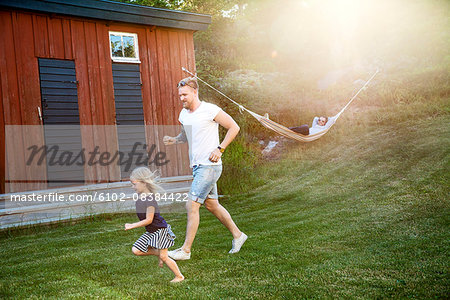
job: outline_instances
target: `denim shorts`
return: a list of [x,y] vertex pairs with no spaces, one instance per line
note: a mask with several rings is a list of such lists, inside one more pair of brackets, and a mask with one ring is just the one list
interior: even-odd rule
[[196,202],[203,204],[207,198],[214,199],[218,199],[217,182],[221,175],[222,171],[222,165],[195,165],[193,168],[193,180],[189,194],[191,199]]

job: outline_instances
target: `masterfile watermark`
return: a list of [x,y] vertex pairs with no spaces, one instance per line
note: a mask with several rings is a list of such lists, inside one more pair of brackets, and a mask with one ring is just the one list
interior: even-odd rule
[[154,144],[149,147],[145,144],[135,141],[130,152],[122,152],[118,150],[113,154],[107,151],[101,152],[99,150],[100,146],[96,146],[93,151],[88,152],[83,148],[77,152],[65,150],[61,150],[60,146],[56,145],[50,146],[45,145],[41,146],[33,145],[27,148],[28,151],[26,159],[26,165],[42,165],[46,161],[49,166],[68,166],[75,165],[82,166],[86,164],[89,166],[93,166],[97,164],[104,166],[115,164],[120,166],[124,166],[124,171],[129,171],[132,165],[144,165],[148,166],[153,164],[158,167],[168,164],[171,161],[166,159],[166,153],[161,151],[156,151],[157,146]]
[[138,194],[137,193],[127,194],[122,192],[118,193],[114,192],[101,192],[95,191],[87,194],[63,193],[54,192],[44,193],[14,194],[9,195],[9,201],[14,202],[44,202],[48,203],[53,202],[124,202],[128,200],[136,201],[138,200],[170,203],[179,202],[188,202],[188,193],[162,193]]

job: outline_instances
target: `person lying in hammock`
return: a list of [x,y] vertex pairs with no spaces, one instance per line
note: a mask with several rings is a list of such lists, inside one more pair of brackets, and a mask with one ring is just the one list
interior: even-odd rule
[[322,131],[326,129],[331,125],[333,117],[327,118],[329,117],[321,116],[319,117],[315,117],[312,124],[311,128],[309,128],[306,124],[296,127],[289,127],[289,129],[295,132],[299,133],[303,135],[311,135]]

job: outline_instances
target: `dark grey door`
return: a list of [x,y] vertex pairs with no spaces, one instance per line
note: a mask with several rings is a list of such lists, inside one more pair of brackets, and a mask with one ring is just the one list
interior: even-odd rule
[[121,169],[121,179],[128,179],[130,174],[135,167],[140,166],[147,165],[146,161],[147,157],[144,120],[142,96],[141,85],[140,68],[139,64],[113,63],[112,66],[115,101],[116,119],[118,134],[119,150],[122,156],[122,161],[120,165]]
[[74,61],[38,58],[39,66],[42,107],[42,120],[44,127],[45,142],[47,153],[46,157],[47,163],[47,175],[48,185],[51,187],[80,184],[84,182],[84,169],[82,157],[80,155],[82,149],[79,112],[78,105],[77,84]]

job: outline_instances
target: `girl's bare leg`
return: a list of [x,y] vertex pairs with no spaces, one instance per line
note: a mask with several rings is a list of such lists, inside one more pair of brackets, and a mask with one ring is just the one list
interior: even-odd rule
[[134,247],[132,247],[132,251],[134,255],[141,256],[145,256],[152,255],[159,256],[159,250],[157,249],[152,248],[148,248],[148,252],[143,252]]
[[132,253],[138,256],[146,256],[151,255],[158,256],[159,260],[159,267],[163,268],[163,262],[160,257],[159,259],[160,253],[161,252],[157,249],[152,248],[148,248],[148,252],[143,252],[134,247],[132,247]]
[[184,280],[184,277],[181,273],[175,261],[168,257],[168,249],[160,249],[159,252],[159,259],[165,263],[173,273],[174,273],[175,277],[171,282],[176,283],[174,282],[179,282]]

